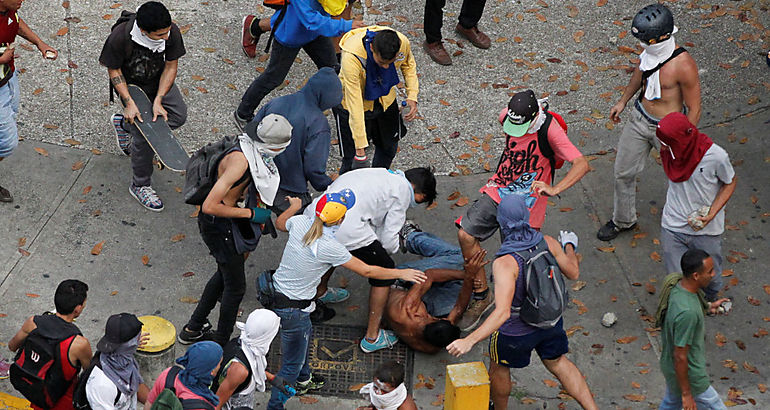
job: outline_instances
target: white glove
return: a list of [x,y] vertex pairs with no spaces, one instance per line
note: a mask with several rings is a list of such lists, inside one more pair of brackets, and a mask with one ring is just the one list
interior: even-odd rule
[[561,231],[558,238],[563,248],[568,244],[572,244],[576,253],[578,246],[578,237],[575,232],[569,231]]

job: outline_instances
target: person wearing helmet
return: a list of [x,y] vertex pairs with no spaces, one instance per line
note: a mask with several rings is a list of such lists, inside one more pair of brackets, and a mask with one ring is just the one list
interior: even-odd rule
[[639,41],[644,50],[640,56],[640,64],[634,71],[620,99],[610,110],[610,118],[616,123],[620,123],[620,115],[636,92],[640,90],[629,119],[626,123],[619,139],[614,169],[614,209],[612,218],[598,231],[597,238],[603,241],[610,241],[624,231],[632,229],[636,226],[636,176],[643,170],[647,156],[652,147],[659,149],[659,144],[655,136],[656,127],[660,119],[673,112],[684,112],[693,125],[698,125],[701,113],[701,98],[697,64],[684,48],[677,46],[673,35],[677,31],[671,11],[663,4],[653,4],[641,9],[633,19],[631,32]]
[[[286,199],[290,202],[289,209],[276,220],[276,229],[290,233],[279,266],[272,276],[275,289],[275,301],[271,309],[280,317],[282,364],[277,376],[294,385],[298,396],[310,391],[320,389],[325,383],[324,377],[310,372],[309,361],[312,332],[311,313],[316,309],[316,300],[327,292],[326,285],[334,267],[342,266],[366,278],[385,280],[400,279],[421,284],[427,278],[423,272],[413,269],[393,269],[370,265],[352,255],[336,236],[348,210],[356,205],[356,195],[352,189],[343,189],[338,192],[330,192],[321,196],[313,206],[314,214],[292,216],[301,208],[301,199],[292,197]],[[266,409],[284,409],[279,389],[273,389]]]

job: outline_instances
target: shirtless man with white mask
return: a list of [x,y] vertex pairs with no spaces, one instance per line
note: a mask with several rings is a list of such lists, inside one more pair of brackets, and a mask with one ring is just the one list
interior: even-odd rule
[[639,11],[632,21],[632,33],[640,42],[644,50],[640,56],[640,64],[635,70],[620,100],[610,109],[610,118],[616,123],[620,122],[620,115],[634,95],[641,89],[619,139],[614,169],[614,209],[612,218],[597,233],[598,240],[611,241],[620,233],[636,227],[636,176],[643,170],[647,156],[652,147],[659,148],[655,133],[658,121],[669,113],[684,112],[692,124],[697,125],[701,114],[701,97],[697,66],[690,54],[683,48],[676,45],[673,34],[677,32],[671,11],[663,4],[652,4]]

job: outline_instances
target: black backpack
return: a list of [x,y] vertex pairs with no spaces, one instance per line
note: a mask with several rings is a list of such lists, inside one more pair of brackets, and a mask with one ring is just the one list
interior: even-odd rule
[[528,250],[516,252],[525,262],[525,271],[519,273],[524,275],[526,296],[520,307],[511,307],[512,315],[518,315],[522,321],[532,326],[545,329],[554,327],[561,318],[569,299],[565,282],[563,275],[554,256],[550,253],[547,242],[543,239],[535,247]]
[[229,367],[228,366],[233,359],[236,359],[247,368],[248,374],[244,382],[237,386],[232,395],[234,395],[246,389],[252,381],[253,374],[251,366],[249,361],[241,347],[239,338],[236,337],[232,339],[224,346],[223,351],[222,363],[217,374],[214,378],[213,382],[211,386],[211,390],[216,393],[221,383],[226,376],[226,372]]
[[210,143],[199,149],[193,154],[186,165],[185,184],[183,190],[183,195],[185,203],[193,205],[202,205],[217,179],[217,169],[219,162],[226,153],[239,144],[238,136],[225,136],[219,141]]
[[[79,376],[78,381],[73,393],[73,407],[77,410],[90,410],[91,407],[87,397],[86,389],[87,383],[94,368],[97,367],[102,370],[102,366],[100,360],[101,352],[97,351],[92,358],[90,366]],[[121,397],[122,394],[119,389],[114,401],[112,405],[116,406]]]
[[[133,28],[133,24],[136,18],[136,13],[128,10],[123,10],[118,18],[111,28],[112,32],[116,27],[125,22],[126,23],[124,27],[128,41],[125,42],[124,49],[124,56],[129,59],[133,51],[133,42],[131,39],[130,32]],[[110,104],[114,102],[114,94],[117,93],[111,81],[109,83]]]
[[64,334],[61,338],[54,340],[42,336],[37,328],[30,332],[16,356],[10,368],[10,380],[15,389],[34,405],[44,408],[52,408],[67,391],[71,384],[64,376],[62,366],[63,360],[68,360],[67,353],[72,342],[80,333],[73,330]]

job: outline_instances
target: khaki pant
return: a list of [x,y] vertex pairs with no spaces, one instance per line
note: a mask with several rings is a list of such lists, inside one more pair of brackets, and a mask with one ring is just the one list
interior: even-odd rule
[[655,134],[656,126],[648,121],[637,108],[631,108],[630,118],[624,126],[618,143],[616,159],[614,165],[614,204],[613,221],[619,228],[627,228],[633,225],[637,221],[636,208],[636,177],[644,169],[646,158],[653,147],[659,150],[660,144]]

